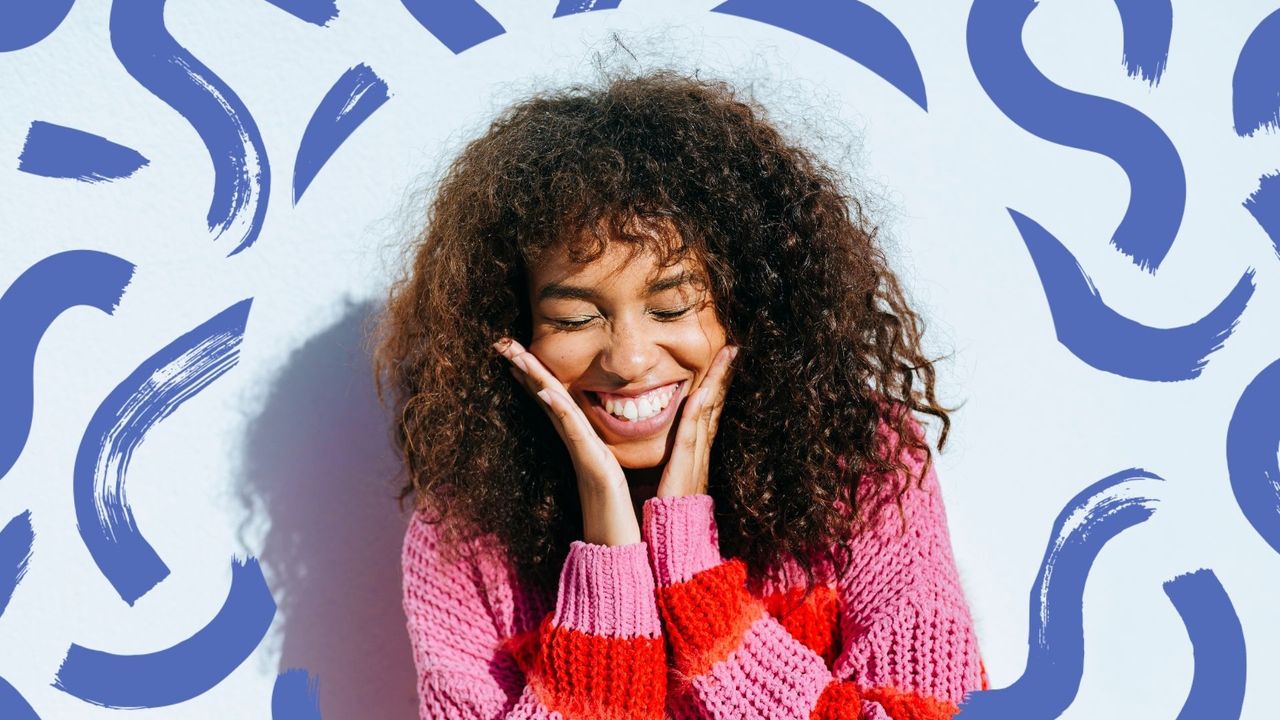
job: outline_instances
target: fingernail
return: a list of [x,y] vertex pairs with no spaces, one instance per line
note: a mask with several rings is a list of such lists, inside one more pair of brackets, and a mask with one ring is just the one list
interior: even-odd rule
[[545,389],[537,391],[536,395],[542,400],[550,406],[549,391]]

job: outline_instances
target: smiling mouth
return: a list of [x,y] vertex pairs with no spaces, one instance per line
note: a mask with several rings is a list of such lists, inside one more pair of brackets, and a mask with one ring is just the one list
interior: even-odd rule
[[629,422],[640,422],[659,415],[673,401],[678,399],[677,394],[683,381],[677,381],[636,396],[624,396],[594,391],[587,391],[594,405],[601,408],[614,417]]

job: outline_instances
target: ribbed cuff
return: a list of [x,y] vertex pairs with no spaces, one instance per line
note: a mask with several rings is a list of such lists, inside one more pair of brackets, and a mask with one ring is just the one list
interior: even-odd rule
[[557,604],[553,621],[559,627],[602,636],[629,637],[641,636],[653,638],[661,637],[661,623],[656,606],[654,577],[648,562],[646,543],[642,542],[618,546],[597,545],[578,540],[572,542],[560,576]]
[[685,496],[649,498],[643,505],[642,533],[648,548],[655,580],[660,587],[689,580],[693,575],[721,563],[717,530],[714,519],[714,500],[706,493]]

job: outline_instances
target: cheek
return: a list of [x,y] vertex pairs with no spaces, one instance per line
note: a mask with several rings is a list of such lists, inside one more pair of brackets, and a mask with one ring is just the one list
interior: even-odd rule
[[569,335],[552,335],[533,340],[528,348],[561,383],[567,386],[571,384],[586,371],[591,362],[592,350],[583,343],[575,340]]

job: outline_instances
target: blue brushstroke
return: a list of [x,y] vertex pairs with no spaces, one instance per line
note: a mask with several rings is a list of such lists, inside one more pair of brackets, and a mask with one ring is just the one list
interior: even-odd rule
[[474,0],[401,0],[405,7],[420,24],[456,55],[478,44],[504,33],[505,29],[498,21]]
[[1237,402],[1228,426],[1226,441],[1227,460],[1231,486],[1240,509],[1254,528],[1275,551],[1280,553],[1280,467],[1277,463],[1277,450],[1280,444],[1280,360],[1276,360],[1261,371],[1245,388]]
[[1096,558],[1107,542],[1124,530],[1148,520],[1154,512],[1159,488],[1154,481],[1164,482],[1159,476],[1136,467],[1107,476],[1075,496],[1058,515],[1038,574],[1030,593],[1028,657],[1023,675],[1009,687],[972,693],[965,698],[956,717],[966,720],[1057,717],[1074,701],[1083,671],[1084,645],[1082,605],[1086,579]]
[[39,716],[16,689],[5,680],[0,677],[0,716],[6,720],[39,720]]
[[1258,189],[1249,195],[1243,205],[1251,214],[1271,240],[1276,255],[1280,259],[1280,173],[1269,173],[1260,177]]
[[1280,9],[1260,22],[1247,39],[1239,55],[1232,79],[1234,130],[1240,136],[1252,136],[1260,130],[1273,131],[1280,128],[1280,75],[1275,71],[1280,65]]
[[[31,521],[31,514],[29,510],[12,518],[0,532],[0,616],[6,610],[16,588],[27,572],[34,543],[34,533]],[[0,676],[0,718],[19,720],[39,719],[36,713],[17,690]]]
[[339,15],[335,0],[267,0],[267,1],[303,21],[320,26],[326,26]]
[[1246,670],[1246,655],[1245,640],[1241,624],[1227,593],[1211,570],[1202,569],[1195,572],[1178,576],[1164,583],[1163,588],[1181,617],[1193,647],[1194,673],[1189,695],[1178,715],[1178,720],[1196,720],[1204,718],[1238,719],[1241,714],[1245,690]]
[[236,303],[167,345],[142,363],[103,400],[87,426],[76,457],[73,474],[73,496],[80,536],[102,573],[130,606],[168,575],[170,570],[139,531],[125,493],[125,479],[132,455],[150,429],[237,364],[252,298]]
[[10,470],[20,455],[29,435],[34,399],[33,376],[35,355],[42,336],[55,319],[67,309],[81,305],[94,307],[108,314],[114,312],[135,270],[135,265],[113,255],[92,250],[73,250],[55,254],[41,260],[22,273],[0,297],[0,408],[4,409],[0,414],[0,479]]
[[798,34],[838,52],[877,74],[927,111],[926,91],[920,68],[911,46],[900,30],[880,12],[857,0],[800,0],[788,3],[780,3],[773,0],[728,0],[715,7],[711,11],[754,20]]
[[1247,269],[1230,293],[1208,314],[1191,324],[1172,328],[1157,328],[1144,325],[1123,316],[1110,308],[1074,256],[1052,235],[1033,220],[1011,209],[1010,213],[1030,253],[1042,283],[1059,342],[1084,362],[1100,370],[1135,379],[1166,382],[1196,378],[1208,362],[1208,355],[1219,349],[1235,328],[1254,291],[1252,268]]
[[337,80],[317,106],[304,131],[294,166],[293,201],[295,206],[318,172],[348,137],[390,98],[387,85],[369,66],[362,63],[349,69]]
[[137,151],[94,134],[76,129],[38,120],[32,122],[19,157],[18,169],[31,174],[54,178],[65,178],[88,182],[95,182],[125,178],[150,162]]
[[207,219],[209,231],[216,231],[215,240],[234,229],[238,239],[229,257],[252,245],[260,234],[265,217],[270,187],[269,163],[260,133],[252,116],[241,101],[227,85],[168,34],[163,21],[165,0],[115,0],[112,5],[109,26],[113,50],[127,72],[143,86],[183,116],[200,136],[210,156],[214,169],[214,187]]
[[1171,39],[1173,16],[1172,0],[1115,0],[1121,19],[1123,31],[1123,62],[1130,77],[1139,77],[1153,86],[1158,84],[1166,67]]
[[12,518],[0,532],[0,616],[4,613],[17,586],[25,575],[28,569],[34,542],[34,533],[29,510]]
[[20,50],[35,44],[47,37],[61,24],[74,4],[74,0],[10,0],[0,3],[0,52]]
[[318,690],[318,678],[309,675],[305,669],[290,669],[278,675],[273,688],[271,720],[321,720]]
[[72,644],[56,674],[53,686],[86,702],[110,708],[151,708],[171,705],[189,700],[209,690],[228,676],[253,652],[266,634],[277,609],[257,559],[251,557],[242,562],[233,557],[231,585],[225,602],[211,621],[189,638],[160,651],[137,655],[119,655]]
[[1186,182],[1183,166],[1173,143],[1155,123],[1135,109],[1111,100],[1075,92],[1057,85],[1041,74],[1027,55],[1021,41],[1023,25],[1036,5],[1035,0],[974,0],[967,27],[967,44],[972,67],[982,87],[999,109],[1021,128],[1051,143],[1099,153],[1115,161],[1127,175],[1132,193],[1124,216],[1111,239],[1111,244],[1144,270],[1154,273],[1174,242],[1185,210]]
[[559,0],[553,18],[597,10],[616,9],[620,4],[621,0]]

